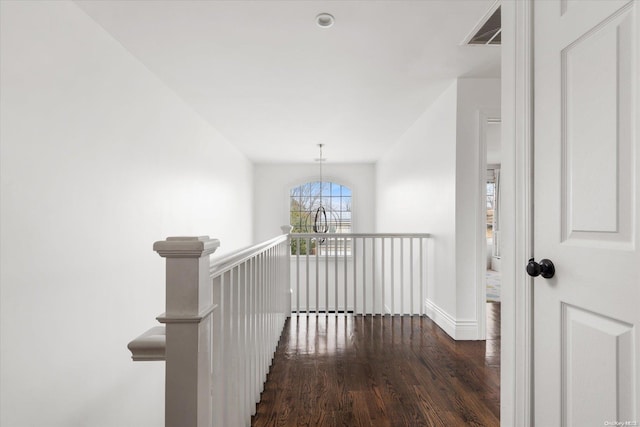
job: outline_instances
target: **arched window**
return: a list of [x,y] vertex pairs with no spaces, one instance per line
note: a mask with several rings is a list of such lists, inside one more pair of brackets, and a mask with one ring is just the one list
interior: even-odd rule
[[335,183],[314,181],[305,183],[290,190],[290,223],[293,227],[293,233],[306,233],[313,232],[314,215],[321,203],[326,210],[329,229],[328,233],[350,233],[352,229],[352,192],[349,187]]

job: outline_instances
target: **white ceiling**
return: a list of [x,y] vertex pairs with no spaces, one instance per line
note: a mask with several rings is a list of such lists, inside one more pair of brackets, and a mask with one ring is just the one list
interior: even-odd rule
[[[79,6],[214,127],[255,162],[308,162],[317,156],[317,143],[326,143],[324,151],[329,162],[372,162],[390,148],[455,77],[500,77],[500,47],[459,46],[496,0],[348,1],[139,1],[99,0],[76,2]],[[315,16],[323,11],[335,16],[335,24],[328,29],[315,25]]]

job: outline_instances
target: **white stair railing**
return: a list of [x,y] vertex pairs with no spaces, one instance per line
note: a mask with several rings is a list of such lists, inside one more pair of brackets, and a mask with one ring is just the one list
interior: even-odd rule
[[154,250],[166,259],[166,312],[157,319],[167,327],[164,331],[159,327],[152,328],[129,344],[134,360],[165,360],[165,427],[232,427],[249,426],[262,390],[284,324],[290,313],[289,253],[290,243],[286,234],[215,260],[208,259],[219,246],[218,240],[205,237],[172,237],[154,244]]
[[383,234],[340,233],[334,234],[296,233],[291,235],[292,310],[299,313],[330,313],[349,312],[366,315],[426,314],[426,307],[429,256],[430,234],[387,233]]
[[[248,426],[260,396],[286,318],[291,314],[292,304],[296,312],[351,312],[357,314],[424,314],[427,293],[430,234],[283,234],[284,235],[218,259],[209,259],[219,246],[218,240],[205,237],[172,237],[154,244],[154,250],[166,259],[166,312],[157,318],[165,327],[154,327],[128,344],[134,360],[164,360],[166,364],[165,395],[165,427]],[[290,227],[285,225],[282,232],[289,233]]]

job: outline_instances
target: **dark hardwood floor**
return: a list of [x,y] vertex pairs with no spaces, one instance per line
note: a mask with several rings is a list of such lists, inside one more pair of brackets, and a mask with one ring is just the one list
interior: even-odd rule
[[294,315],[286,323],[269,376],[252,422],[255,426],[499,426],[500,315],[500,303],[488,303],[488,341],[454,341],[428,318],[415,316],[380,317],[343,315]]

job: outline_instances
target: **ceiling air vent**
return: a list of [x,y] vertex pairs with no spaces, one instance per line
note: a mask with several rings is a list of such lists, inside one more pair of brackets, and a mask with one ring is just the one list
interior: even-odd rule
[[499,6],[492,12],[490,11],[479,23],[471,34],[467,39],[465,44],[474,45],[501,45],[501,7]]

